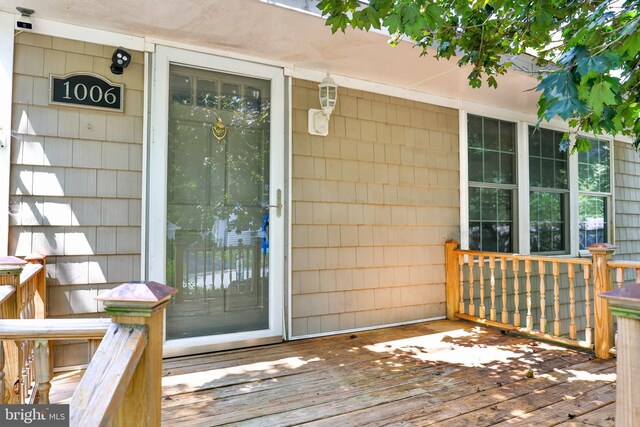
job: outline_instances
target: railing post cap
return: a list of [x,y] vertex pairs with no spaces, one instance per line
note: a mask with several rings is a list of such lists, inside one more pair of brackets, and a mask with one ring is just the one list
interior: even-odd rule
[[640,285],[632,284],[606,292],[600,294],[600,296],[608,300],[611,309],[613,313],[619,316],[640,318]]
[[37,252],[33,252],[24,258],[26,259],[24,260],[29,261],[42,260],[46,258],[46,256],[41,254]]
[[591,252],[614,252],[618,247],[614,245],[612,245],[608,243],[597,243],[587,247],[587,249]]
[[95,298],[97,300],[103,301],[105,307],[136,308],[144,308],[151,309],[169,300],[171,296],[177,292],[177,289],[152,281],[140,281],[138,282],[128,282],[118,286]]
[[13,256],[0,256],[0,266],[21,266],[27,264],[27,261],[24,260],[20,258]]
[[445,241],[445,244],[458,245],[461,243],[454,239],[449,239]]

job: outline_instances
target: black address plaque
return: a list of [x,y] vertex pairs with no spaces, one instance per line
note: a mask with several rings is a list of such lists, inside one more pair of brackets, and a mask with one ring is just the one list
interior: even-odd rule
[[87,108],[99,109],[122,112],[123,111],[124,91],[124,85],[112,83],[104,77],[95,74],[87,73],[76,73],[63,76],[50,75],[50,104],[66,105]]

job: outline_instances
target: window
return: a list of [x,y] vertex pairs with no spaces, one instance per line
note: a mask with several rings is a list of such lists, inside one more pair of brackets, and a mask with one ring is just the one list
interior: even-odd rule
[[586,249],[589,245],[600,242],[606,242],[608,238],[608,210],[611,198],[610,145],[608,141],[589,139],[592,148],[587,152],[581,152],[578,156],[578,179],[579,195],[578,199],[579,221],[579,250]]
[[468,115],[469,198],[469,240],[470,248],[502,252],[513,252],[514,230],[513,212],[516,187],[516,123]]
[[467,127],[467,199],[462,202],[468,207],[466,222],[469,229],[464,241],[473,250],[543,254],[551,255],[575,253],[595,243],[607,242],[611,235],[608,229],[612,208],[611,158],[611,141],[590,138],[592,147],[589,151],[571,156],[559,148],[565,132],[534,126],[523,122],[517,123],[504,120],[463,113]]
[[529,143],[530,227],[530,253],[565,253],[568,249],[567,245],[566,226],[568,214],[567,206],[569,193],[568,180],[568,168],[567,153],[560,150],[560,144],[564,133],[545,129],[538,129],[529,125]]

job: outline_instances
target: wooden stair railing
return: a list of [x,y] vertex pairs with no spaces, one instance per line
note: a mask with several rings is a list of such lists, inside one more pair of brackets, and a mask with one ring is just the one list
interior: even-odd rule
[[[161,417],[161,387],[163,324],[165,309],[171,297],[178,290],[153,282],[130,282],[119,286],[96,298],[102,301],[111,319],[47,319],[43,320],[25,319],[0,320],[0,339],[5,341],[24,340],[34,342],[34,375],[37,383],[39,403],[49,403],[49,393],[52,368],[49,341],[59,339],[103,339],[71,399],[70,408],[70,425],[80,427],[89,426],[159,426]],[[0,288],[0,298],[10,298],[14,291]],[[0,373],[5,354],[0,348]],[[0,383],[0,393],[7,394],[4,383]]]
[[178,290],[153,282],[132,282],[123,284],[97,298],[103,301],[106,311],[111,315],[113,323],[99,347],[79,385],[71,399],[70,416],[70,426],[159,426],[161,419],[161,392],[162,350],[164,311],[171,297]]
[[[33,254],[24,260],[13,256],[6,256],[0,257],[0,286],[2,298],[0,302],[0,319],[44,319],[46,315],[46,285],[45,272],[46,258],[38,254]],[[28,391],[35,379],[32,367],[34,360],[33,341],[7,340],[2,343],[4,364],[5,368],[3,372],[3,384],[6,394],[0,395],[5,403],[24,403],[28,401]]]
[[[34,400],[37,389],[38,403],[49,403],[49,392],[52,375],[52,354],[49,341],[56,340],[81,339],[102,339],[111,324],[110,319],[6,319],[0,321],[0,339],[4,342],[21,342],[28,341],[33,343],[33,360],[30,367],[33,373],[35,385],[30,395]],[[3,380],[0,384],[0,396],[5,396],[4,404],[10,400],[8,394],[14,394],[13,390],[6,387]],[[3,346],[0,346],[0,373],[5,366]]]

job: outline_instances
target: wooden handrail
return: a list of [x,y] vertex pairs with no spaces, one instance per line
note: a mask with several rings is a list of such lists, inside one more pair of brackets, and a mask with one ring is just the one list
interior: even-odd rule
[[99,339],[103,337],[111,324],[111,319],[9,319],[7,320],[0,320],[0,340],[53,340],[76,339]]
[[472,250],[454,249],[455,253],[458,254],[467,255],[477,257],[482,257],[488,259],[489,257],[510,260],[524,260],[550,262],[558,262],[563,264],[586,265],[590,265],[592,261],[591,258],[561,257],[542,256],[534,255],[525,255],[512,253],[492,252],[488,252]]
[[40,271],[44,269],[44,266],[39,264],[26,264],[22,269],[20,273],[20,286],[22,286],[32,278],[37,275]]
[[74,394],[70,406],[70,425],[75,426],[104,426],[109,425],[121,403],[147,343],[147,328],[142,325],[128,325],[112,324]]

